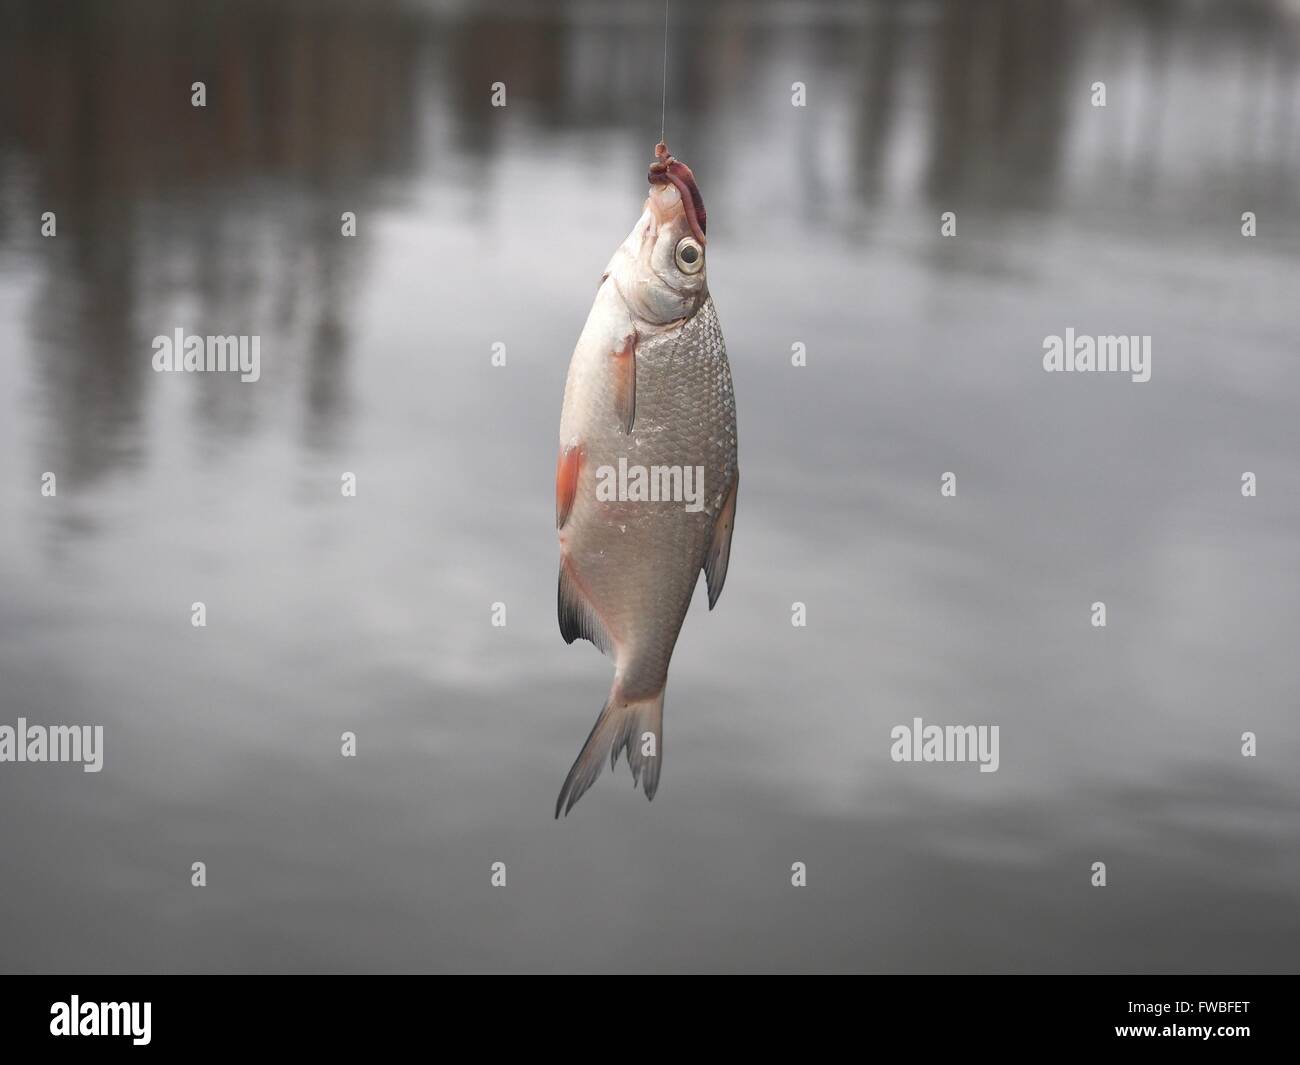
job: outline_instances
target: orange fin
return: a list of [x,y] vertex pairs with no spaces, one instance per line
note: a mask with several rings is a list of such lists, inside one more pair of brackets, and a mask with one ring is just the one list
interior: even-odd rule
[[621,349],[611,353],[615,386],[615,408],[625,433],[631,434],[634,425],[636,409],[636,351],[637,335],[634,330],[625,340]]
[[720,597],[727,574],[734,521],[739,477],[737,472],[722,508],[715,521],[711,543],[703,565],[708,591],[710,611]]
[[571,509],[575,496],[584,453],[580,444],[564,448],[557,462],[556,481],[556,517],[557,529],[563,528]]

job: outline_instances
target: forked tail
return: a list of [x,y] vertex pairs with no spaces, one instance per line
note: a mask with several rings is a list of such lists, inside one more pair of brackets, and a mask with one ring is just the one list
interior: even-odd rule
[[652,800],[658,788],[662,755],[662,727],[664,688],[648,698],[633,700],[624,698],[616,679],[609,697],[581,751],[568,774],[557,799],[555,817],[566,814],[596,780],[607,756],[613,769],[621,752],[625,752],[635,785],[643,780],[642,786],[647,799]]

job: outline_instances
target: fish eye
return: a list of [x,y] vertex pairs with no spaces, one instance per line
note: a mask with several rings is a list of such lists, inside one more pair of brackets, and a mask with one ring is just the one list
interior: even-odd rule
[[687,274],[695,274],[703,267],[703,248],[694,238],[689,236],[683,238],[677,245],[675,251],[675,261],[678,269]]

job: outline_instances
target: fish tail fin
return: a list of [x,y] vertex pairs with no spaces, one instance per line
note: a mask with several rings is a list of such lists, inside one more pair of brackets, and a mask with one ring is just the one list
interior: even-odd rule
[[645,698],[631,699],[624,697],[616,679],[609,697],[583,747],[568,774],[556,801],[555,816],[568,812],[600,775],[607,756],[613,769],[620,753],[625,752],[633,777],[634,788],[640,782],[648,800],[652,800],[657,790],[661,767],[664,688]]

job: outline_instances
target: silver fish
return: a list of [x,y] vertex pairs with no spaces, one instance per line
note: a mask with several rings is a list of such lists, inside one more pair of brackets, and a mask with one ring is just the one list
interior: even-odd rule
[[649,172],[650,192],[638,222],[608,264],[569,365],[561,421],[556,487],[560,556],[558,607],[560,629],[567,643],[585,637],[615,660],[615,673],[608,699],[558,795],[555,814],[567,813],[600,774],[606,756],[613,768],[621,751],[649,800],[654,798],[661,774],[664,691],[670,660],[701,569],[705,575],[711,610],[726,580],[738,487],[736,413],[730,370],[717,317],[705,277],[706,213],[694,174],[660,143]]

